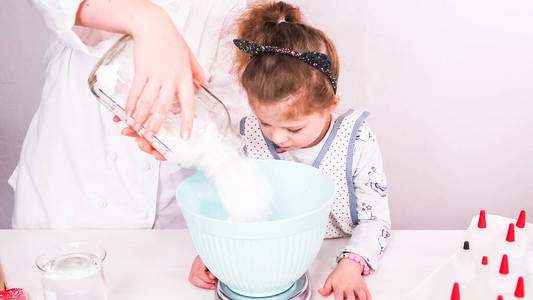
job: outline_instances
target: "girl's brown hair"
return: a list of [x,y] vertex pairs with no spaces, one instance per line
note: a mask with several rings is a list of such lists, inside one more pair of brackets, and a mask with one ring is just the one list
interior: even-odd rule
[[[335,92],[328,77],[315,68],[293,57],[281,54],[271,53],[260,55],[251,59],[249,55],[237,49],[236,67],[240,77],[240,81],[247,93],[251,106],[256,107],[261,105],[278,103],[291,97],[291,108],[285,113],[287,118],[295,118],[299,116],[321,111],[331,106],[334,102]],[[334,78],[338,79],[338,55],[332,42],[323,32],[305,23],[301,11],[296,7],[284,2],[266,2],[262,1],[252,5],[237,21],[238,39],[251,40],[261,45],[282,47],[297,51],[301,53],[314,51],[326,54],[331,61],[331,72]]]

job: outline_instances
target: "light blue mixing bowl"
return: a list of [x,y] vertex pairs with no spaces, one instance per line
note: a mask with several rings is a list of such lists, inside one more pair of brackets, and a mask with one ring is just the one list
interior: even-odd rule
[[177,189],[177,198],[182,210],[196,250],[210,271],[236,293],[252,297],[261,297],[275,295],[288,289],[298,278],[304,274],[317,255],[324,237],[335,189],[335,185],[332,178],[318,169],[302,164],[287,161],[270,160],[257,162],[264,173],[271,183],[273,191],[273,211],[267,222],[235,222],[226,220],[228,215],[218,198],[214,184],[202,174],[198,173],[184,180]]

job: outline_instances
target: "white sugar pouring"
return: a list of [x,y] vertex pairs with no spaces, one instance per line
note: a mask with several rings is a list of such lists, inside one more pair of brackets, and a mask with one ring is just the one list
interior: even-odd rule
[[[149,139],[153,146],[169,161],[186,168],[193,168],[203,173],[215,183],[219,197],[231,220],[248,222],[266,220],[271,210],[272,193],[269,184],[253,161],[246,158],[242,151],[242,140],[239,134],[232,128],[229,113],[223,103],[207,89],[200,87],[195,96],[196,114],[190,138],[186,140],[181,140],[179,131],[180,117],[177,101],[164,124],[157,134]],[[126,35],[110,48],[95,67],[89,78],[89,85],[97,100],[129,126],[133,125],[133,119],[127,116],[124,109],[133,78],[134,73],[133,56],[133,43],[132,38]],[[137,132],[142,136],[145,128],[140,128]]]

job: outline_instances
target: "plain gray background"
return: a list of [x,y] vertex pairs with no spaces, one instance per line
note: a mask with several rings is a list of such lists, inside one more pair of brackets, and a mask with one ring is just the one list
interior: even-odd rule
[[[434,1],[383,1],[365,0],[349,1],[335,0],[330,1],[290,0],[300,5],[311,23],[325,31],[336,43],[341,61],[341,74],[339,90],[344,106],[363,108],[372,112],[369,123],[380,141],[389,182],[393,228],[466,228],[471,218],[482,208],[491,213],[515,217],[520,209],[533,210],[530,192],[533,181],[533,83],[533,3],[523,0],[508,3],[494,0]],[[13,194],[6,181],[16,164],[25,132],[38,105],[44,70],[43,59],[48,33],[42,20],[26,0],[3,0],[0,5],[0,103],[0,228],[9,228]]]
[[47,47],[49,33],[42,19],[29,3],[29,1],[13,0],[1,0],[0,7],[0,99],[1,106],[0,117],[0,228],[7,228],[11,226],[10,220],[12,208],[13,196],[12,189],[8,186],[7,181],[18,160],[19,152],[21,148],[24,136],[33,114],[38,107],[43,80],[44,67],[44,53]]

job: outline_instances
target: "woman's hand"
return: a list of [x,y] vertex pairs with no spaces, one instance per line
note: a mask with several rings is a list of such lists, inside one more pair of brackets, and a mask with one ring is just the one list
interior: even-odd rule
[[[135,138],[138,145],[141,150],[151,155],[156,159],[162,161],[166,160],[165,157],[154,148],[153,147],[149,141],[144,138],[139,136],[136,131],[135,131],[129,127],[126,127],[121,130],[121,134],[126,136],[133,137]],[[113,121],[115,122],[119,122],[120,120],[119,116],[114,116]]]
[[194,83],[207,86],[203,71],[167,13],[157,11],[153,13],[147,13],[143,22],[132,28],[131,34],[134,40],[135,75],[126,105],[126,114],[135,119],[133,129],[138,130],[141,126],[145,127],[144,136],[148,138],[155,135],[161,127],[173,106],[179,104],[181,115],[180,134],[183,139],[188,139],[192,129],[195,109],[194,100]]
[[194,285],[201,288],[208,289],[215,289],[215,284],[217,280],[215,276],[208,270],[199,256],[196,256],[191,267],[189,277],[189,281]]
[[158,132],[174,104],[179,104],[181,111],[180,135],[187,140],[191,132],[195,109],[193,96],[194,92],[194,82],[200,85],[208,86],[203,71],[165,10],[150,1],[142,0],[85,0],[81,2],[76,15],[76,25],[113,32],[130,34],[134,40],[135,75],[126,105],[126,113],[135,119],[134,127],[145,126],[144,136],[149,137]]
[[348,259],[342,259],[338,264],[334,271],[327,278],[323,287],[318,290],[321,295],[325,297],[329,295],[333,292],[336,300],[341,300],[345,299],[349,300],[353,300],[357,299],[362,300],[371,300],[372,298],[366,286],[365,280],[362,275],[363,267],[359,264]]

